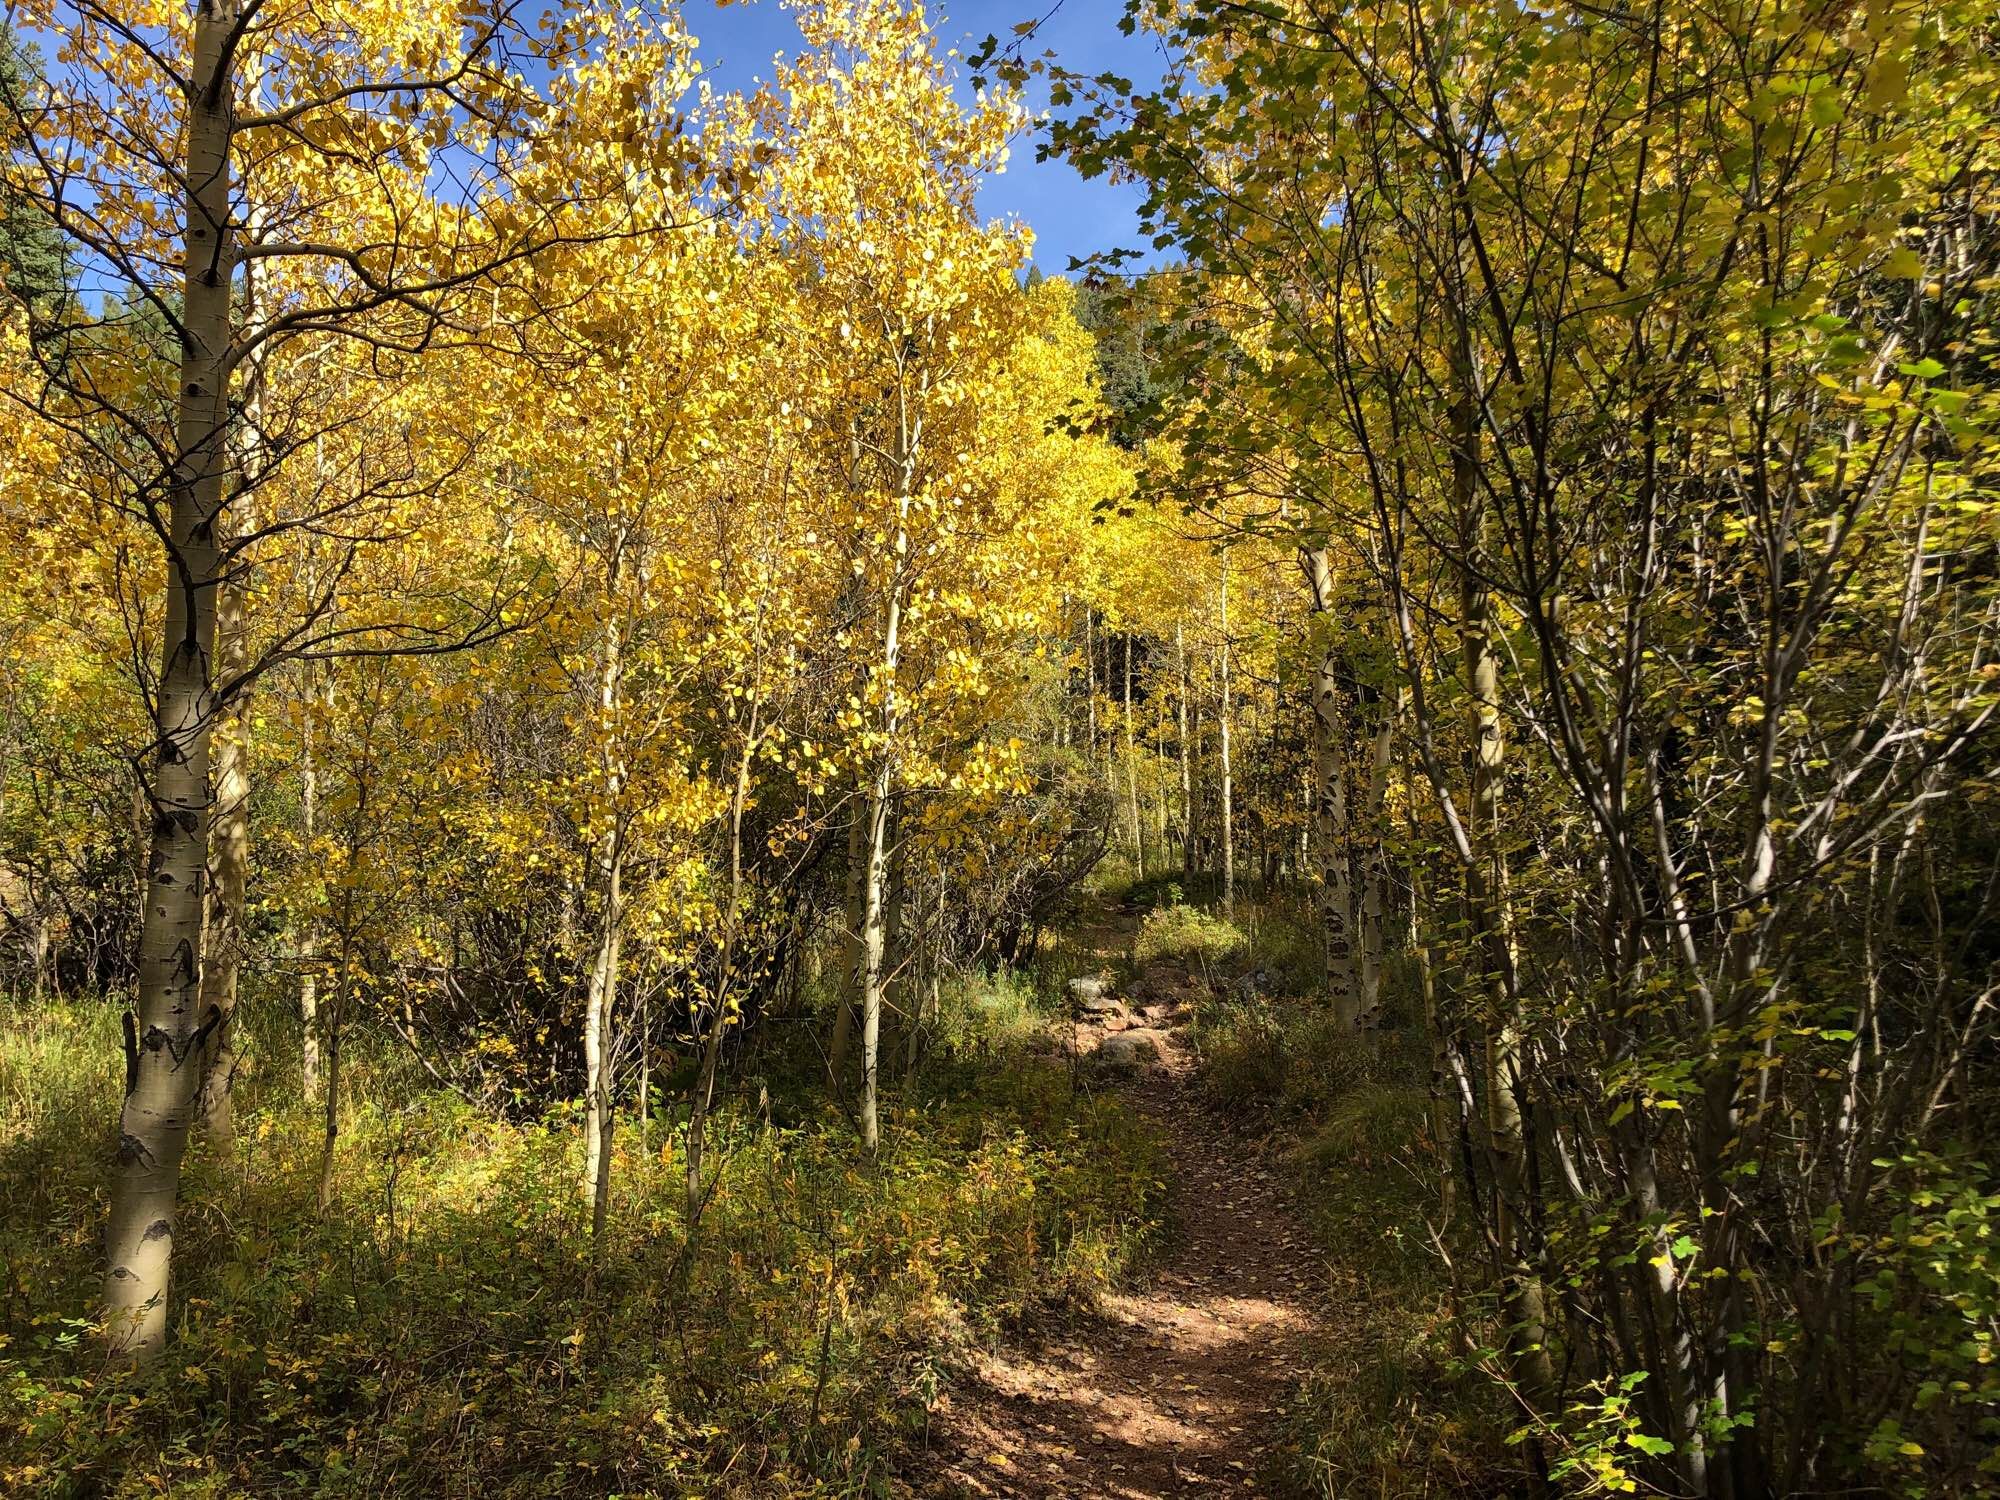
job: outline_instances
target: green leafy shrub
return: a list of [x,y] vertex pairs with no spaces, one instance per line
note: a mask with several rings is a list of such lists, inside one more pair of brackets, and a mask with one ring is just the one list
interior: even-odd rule
[[940,986],[934,1029],[938,1045],[949,1054],[991,1055],[1018,1047],[1038,1035],[1046,1024],[1035,979],[1016,970],[964,972],[950,976]]
[[1284,1095],[1290,1069],[1283,1028],[1268,1002],[1210,1004],[1199,1008],[1194,1034],[1202,1062],[1202,1080],[1209,1093],[1226,1106],[1252,1105],[1263,1108],[1274,1107]]
[[1253,956],[1261,987],[1268,993],[1305,999],[1324,997],[1327,986],[1325,935],[1310,899],[1294,894],[1273,894],[1246,909],[1247,949]]
[[1145,915],[1135,942],[1133,955],[1140,963],[1165,960],[1213,966],[1243,951],[1246,941],[1244,934],[1226,918],[1186,904],[1158,907]]
[[1203,1085],[1224,1106],[1251,1106],[1303,1121],[1316,1118],[1349,1091],[1381,1072],[1382,1037],[1356,1036],[1341,1029],[1332,1014],[1322,1005],[1277,1001],[1261,995],[1245,1001],[1212,1002],[1198,1009],[1194,1035],[1203,1060]]

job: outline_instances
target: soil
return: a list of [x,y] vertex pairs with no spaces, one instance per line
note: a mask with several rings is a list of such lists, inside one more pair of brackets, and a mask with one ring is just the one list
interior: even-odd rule
[[[1113,1016],[1110,1030],[1156,1032],[1165,1063],[1114,1083],[1160,1131],[1169,1157],[1173,1242],[1141,1284],[1100,1298],[1093,1312],[1025,1330],[985,1358],[935,1413],[928,1473],[913,1476],[915,1494],[940,1500],[980,1497],[1106,1497],[1111,1500],[1187,1495],[1284,1493],[1276,1457],[1279,1416],[1316,1328],[1320,1263],[1274,1176],[1259,1163],[1256,1144],[1237,1136],[1204,1104],[1193,1085],[1193,1059],[1181,1035],[1186,977],[1156,969],[1132,985],[1130,1019]],[[1098,1018],[1076,1023],[1077,1052],[1086,1059],[1107,1030]],[[1130,933],[1111,928],[1097,938],[1104,947]]]

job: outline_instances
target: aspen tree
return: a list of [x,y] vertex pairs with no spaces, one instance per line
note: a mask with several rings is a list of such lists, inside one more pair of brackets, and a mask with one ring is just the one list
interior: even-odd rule
[[[553,176],[535,144],[577,120],[573,106],[611,59],[646,70],[664,55],[655,38],[611,49],[603,22],[565,23],[558,36],[528,36],[506,9],[471,16],[438,4],[366,23],[209,0],[145,27],[103,0],[37,5],[21,13],[22,31],[65,38],[79,64],[26,112],[37,147],[20,197],[127,285],[180,344],[170,422],[74,366],[46,363],[42,373],[76,430],[96,425],[127,437],[114,503],[143,518],[158,537],[164,569],[148,763],[149,851],[136,1009],[126,1022],[126,1080],[107,1233],[104,1335],[114,1357],[148,1359],[163,1346],[181,1164],[210,1046],[224,1026],[231,958],[224,958],[213,999],[201,997],[214,727],[262,670],[327,644],[317,612],[276,626],[277,644],[226,676],[218,661],[218,599],[241,574],[250,537],[262,546],[308,519],[266,515],[232,535],[258,473],[238,462],[239,376],[266,352],[343,333],[389,352],[419,348],[458,320],[465,295],[576,233],[599,231],[571,213],[584,196],[624,217],[588,149]],[[456,139],[468,146],[476,174],[446,203],[425,190],[433,148]],[[503,54],[513,40],[577,57],[539,96]],[[297,292],[280,310],[253,318],[234,293],[252,260]],[[225,844],[224,912],[234,908],[242,844],[233,830]],[[262,420],[302,446],[310,405]],[[274,209],[253,239],[244,234],[251,201]],[[110,328],[131,304],[105,302],[97,321]],[[176,206],[161,220],[142,209],[149,200]],[[346,498],[363,511],[375,495]]]

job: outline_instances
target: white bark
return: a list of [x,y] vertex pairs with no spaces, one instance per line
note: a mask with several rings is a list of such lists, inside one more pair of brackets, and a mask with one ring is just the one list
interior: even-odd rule
[[1222,563],[1219,602],[1221,637],[1218,671],[1219,691],[1218,715],[1221,836],[1222,840],[1223,906],[1225,914],[1233,916],[1235,892],[1235,859],[1233,814],[1232,717],[1228,596],[1228,560],[1225,553]]
[[148,894],[142,917],[136,1011],[126,1017],[126,1080],[106,1236],[105,1340],[114,1358],[146,1359],[163,1348],[181,1167],[201,1073],[202,1048],[214,1022],[199,1011],[203,903],[209,823],[209,741],[214,711],[212,665],[220,561],[215,533],[224,494],[229,407],[231,321],[230,150],[234,101],[233,46],[239,17],[237,0],[203,0],[194,13],[184,153],[183,347],[177,387],[176,458],[169,493],[167,591],[159,689],[155,701]]
[[1351,877],[1349,812],[1340,659],[1334,637],[1332,571],[1325,548],[1314,548],[1302,554],[1314,612],[1323,635],[1315,668],[1313,705],[1314,799],[1312,830],[1320,881],[1319,898],[1329,1000],[1338,1026],[1349,1031],[1358,1028],[1361,1016],[1353,939],[1355,916]]

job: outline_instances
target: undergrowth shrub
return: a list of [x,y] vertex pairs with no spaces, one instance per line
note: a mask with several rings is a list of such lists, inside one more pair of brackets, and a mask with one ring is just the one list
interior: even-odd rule
[[1004,968],[997,971],[971,971],[952,975],[940,985],[938,1009],[933,1021],[936,1044],[947,1054],[988,1055],[1020,1046],[1033,1039],[1047,1023],[1040,1006],[1036,977]]
[[178,1231],[170,1351],[148,1371],[107,1372],[88,1337],[117,1077],[115,1015],[108,1006],[55,1006],[0,1033],[0,1286],[0,1492],[51,1495],[534,1497],[631,1493],[779,1496],[878,1494],[968,1344],[1044,1300],[1086,1296],[1119,1276],[1149,1235],[1160,1174],[1151,1137],[1115,1099],[1075,1094],[1060,1068],[1026,1054],[999,1068],[972,1055],[942,1059],[885,1110],[880,1161],[865,1165],[843,1116],[817,1109],[796,1129],[773,1128],[739,1103],[718,1113],[707,1160],[719,1178],[690,1243],[676,1133],[655,1126],[645,1153],[631,1119],[619,1122],[612,1223],[594,1248],[578,1192],[580,1138],[568,1116],[503,1122],[442,1091],[377,1090],[368,1047],[355,1038],[333,1213],[317,1214],[318,1120],[300,1103],[267,1103],[243,1112],[234,1156],[196,1145]]
[[1134,957],[1142,963],[1160,960],[1179,961],[1192,966],[1218,964],[1245,949],[1244,933],[1223,916],[1184,904],[1154,908],[1145,915],[1134,943]]
[[1312,1119],[1348,1091],[1380,1070],[1381,1039],[1376,1036],[1357,1037],[1342,1031],[1324,1005],[1280,1001],[1259,996],[1243,1001],[1210,1002],[1197,1008],[1194,1037],[1202,1059],[1202,1082],[1219,1105],[1267,1110],[1289,1119]]
[[1325,934],[1309,898],[1295,893],[1273,893],[1248,908],[1246,949],[1253,957],[1260,988],[1269,993],[1302,998],[1324,997],[1327,984]]

